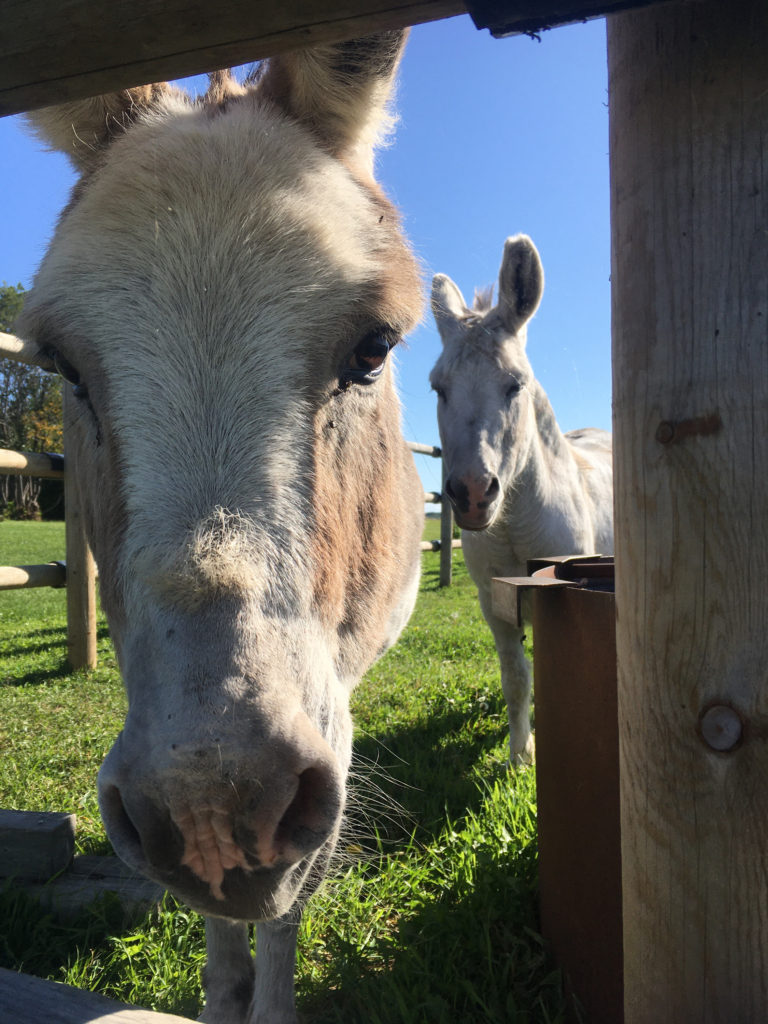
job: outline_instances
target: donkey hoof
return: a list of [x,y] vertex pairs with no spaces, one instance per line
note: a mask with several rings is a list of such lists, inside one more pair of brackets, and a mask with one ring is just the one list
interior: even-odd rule
[[535,741],[534,736],[530,733],[522,749],[516,750],[512,744],[510,744],[511,751],[510,758],[510,763],[514,768],[532,766],[535,762]]

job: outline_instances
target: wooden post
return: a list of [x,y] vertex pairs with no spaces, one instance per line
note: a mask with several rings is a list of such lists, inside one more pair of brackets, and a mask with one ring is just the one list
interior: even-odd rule
[[666,5],[609,19],[617,604],[617,641],[621,767],[625,998],[626,1024],[728,1024],[768,1020],[768,413],[768,5],[764,0],[707,0]]
[[68,387],[63,389],[64,421],[64,442],[66,466],[64,483],[65,487],[66,544],[67,634],[68,659],[73,669],[95,667],[97,658],[96,647],[96,594],[95,589],[96,567],[85,533],[80,502],[76,463],[71,457],[68,441],[68,423],[72,413],[72,404],[75,400]]
[[453,516],[451,504],[446,495],[446,470],[444,461],[441,457],[442,476],[441,491],[441,526],[440,549],[440,586],[450,586],[452,579],[452,554]]

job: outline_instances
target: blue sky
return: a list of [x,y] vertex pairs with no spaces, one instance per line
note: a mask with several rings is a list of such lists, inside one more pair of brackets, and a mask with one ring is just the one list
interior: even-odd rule
[[[542,304],[529,329],[528,355],[564,430],[587,426],[611,429],[609,232],[607,83],[604,22],[600,20],[543,33],[539,42],[523,36],[494,41],[487,31],[477,32],[468,15],[413,28],[402,67],[397,106],[401,121],[393,145],[378,157],[378,178],[402,212],[405,229],[424,267],[427,290],[433,273],[448,273],[470,300],[474,288],[496,281],[504,238],[521,231],[530,235],[540,250],[547,282]],[[29,286],[75,178],[64,157],[44,152],[21,130],[18,118],[0,119],[0,194],[4,195],[3,230],[0,240],[0,281]],[[405,437],[427,443],[439,443],[434,400],[427,378],[441,347],[428,307],[422,324],[409,338],[408,348],[398,356]],[[417,464],[427,489],[439,490],[439,462],[418,455]]]

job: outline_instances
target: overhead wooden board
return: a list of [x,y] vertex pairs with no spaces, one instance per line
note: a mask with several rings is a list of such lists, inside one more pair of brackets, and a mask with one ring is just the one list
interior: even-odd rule
[[248,0],[143,0],[138,4],[133,0],[0,0],[0,116],[154,81],[178,78],[228,66],[236,66],[291,49],[324,42],[332,42],[470,12],[479,28],[490,27],[494,34],[529,32],[660,0],[369,0]]

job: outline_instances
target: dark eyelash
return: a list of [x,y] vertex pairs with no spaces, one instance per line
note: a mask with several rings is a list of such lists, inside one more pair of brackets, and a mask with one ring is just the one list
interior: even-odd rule
[[88,387],[84,384],[78,371],[61,353],[54,349],[50,349],[48,353],[54,364],[56,371],[65,381],[71,385],[73,394],[78,398],[88,398]]
[[341,387],[346,387],[353,383],[366,384],[371,384],[381,375],[388,355],[394,343],[390,336],[382,330],[372,332],[360,341],[351,355],[348,363],[341,375]]

